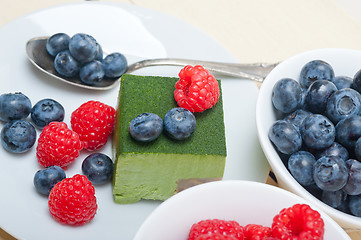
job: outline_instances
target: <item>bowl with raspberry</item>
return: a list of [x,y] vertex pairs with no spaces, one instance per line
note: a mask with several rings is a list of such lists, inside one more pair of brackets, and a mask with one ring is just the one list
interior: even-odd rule
[[164,202],[147,218],[136,234],[134,240],[154,239],[194,240],[209,239],[237,240],[258,239],[320,239],[335,240],[350,239],[338,224],[322,211],[299,196],[277,187],[257,182],[237,180],[225,180],[202,184],[185,190],[175,195]]
[[256,108],[256,120],[258,136],[263,150],[280,187],[295,193],[316,206],[330,216],[342,227],[347,231],[361,230],[361,140],[357,141],[361,136],[361,110],[361,83],[361,68],[358,63],[361,59],[361,51],[345,49],[318,49],[296,55],[280,63],[267,77],[261,86]]

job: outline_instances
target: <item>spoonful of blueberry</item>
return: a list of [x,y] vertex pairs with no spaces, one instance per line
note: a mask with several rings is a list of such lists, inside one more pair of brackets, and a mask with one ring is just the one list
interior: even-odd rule
[[211,72],[226,76],[230,76],[262,82],[267,75],[277,64],[269,64],[261,63],[247,64],[225,63],[196,60],[171,58],[147,59],[129,65],[125,56],[120,53],[114,53],[104,56],[101,45],[91,36],[87,34],[78,33],[71,37],[64,33],[58,33],[48,37],[38,37],[30,39],[26,44],[26,51],[29,61],[39,69],[49,75],[57,79],[70,84],[88,89],[101,90],[107,90],[116,87],[122,75],[130,73],[142,68],[154,66],[179,66],[183,67],[187,65],[201,65]]

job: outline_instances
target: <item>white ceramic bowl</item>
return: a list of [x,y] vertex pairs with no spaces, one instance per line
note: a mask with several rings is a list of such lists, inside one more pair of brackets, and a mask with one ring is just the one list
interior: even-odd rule
[[279,186],[295,193],[321,209],[329,215],[347,231],[356,230],[361,230],[361,218],[355,217],[341,212],[330,207],[314,197],[301,186],[292,176],[285,167],[270,141],[268,137],[269,129],[276,119],[275,112],[271,100],[272,89],[275,83],[282,78],[287,77],[298,80],[301,69],[307,62],[318,59],[326,61],[333,67],[336,76],[341,75],[352,77],[361,69],[361,51],[342,49],[320,49],[303,53],[290,58],[279,64],[267,77],[261,87],[256,108],[256,120],[259,139],[263,150],[278,181]]
[[[192,224],[205,219],[212,219],[216,218],[220,219],[237,221],[243,226],[251,223],[271,226],[273,217],[286,207],[290,207],[297,203],[307,203],[304,199],[294,194],[280,188],[265,184],[255,182],[236,180],[227,180],[202,184],[183,191],[175,195],[164,202],[150,214],[135,236],[134,240],[186,240]],[[325,234],[324,239],[331,240],[337,240],[350,239],[349,237],[335,221],[311,204],[308,204],[314,209],[319,211],[325,223]]]

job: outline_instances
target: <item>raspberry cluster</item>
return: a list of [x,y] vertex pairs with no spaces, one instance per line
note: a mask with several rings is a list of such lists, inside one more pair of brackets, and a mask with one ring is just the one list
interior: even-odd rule
[[81,149],[92,150],[100,149],[106,143],[109,136],[113,130],[115,122],[115,109],[112,107],[97,101],[88,101],[82,105],[72,113],[71,120],[71,126],[72,130],[63,122],[52,122],[44,128],[38,139],[37,154],[38,162],[44,167],[56,165],[61,167],[65,167],[74,161],[79,156]]
[[[115,122],[115,109],[112,107],[97,101],[88,101],[75,110],[71,116],[71,129],[63,122],[52,122],[43,129],[39,137],[36,154],[38,161],[45,169],[39,171],[34,180],[35,186],[38,191],[41,190],[46,193],[50,192],[48,201],[49,211],[54,218],[61,223],[72,225],[82,225],[90,221],[96,215],[97,205],[95,191],[91,181],[97,181],[99,177],[106,177],[110,180],[110,176],[103,176],[106,169],[108,175],[112,175],[112,160],[108,161],[111,166],[102,169],[96,168],[92,164],[81,168],[85,175],[76,175],[70,178],[59,178],[59,182],[54,185],[54,179],[50,178],[50,166],[56,166],[65,168],[75,160],[79,156],[82,149],[90,150],[96,150],[104,146],[113,130]],[[98,170],[96,174],[98,178],[87,178],[88,175]],[[94,159],[98,164],[101,160],[97,154]],[[37,179],[43,175],[46,179]]]
[[324,233],[324,223],[319,213],[306,204],[296,204],[291,207],[283,209],[273,218],[273,222],[271,227],[255,224],[249,224],[245,226],[241,226],[238,222],[218,219],[209,219],[200,221],[192,225],[188,236],[188,240],[253,240],[292,239],[303,239],[322,240]]

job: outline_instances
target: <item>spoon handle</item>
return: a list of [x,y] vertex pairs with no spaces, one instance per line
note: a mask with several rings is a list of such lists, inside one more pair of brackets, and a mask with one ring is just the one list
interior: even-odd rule
[[278,65],[278,63],[269,64],[267,63],[238,64],[236,63],[226,63],[206,61],[185,59],[169,58],[161,58],[157,59],[152,59],[140,61],[135,63],[128,66],[127,73],[130,73],[137,70],[141,68],[153,66],[162,66],[166,65],[171,66],[201,65],[208,70],[212,72],[218,73],[224,75],[243,78],[253,80],[259,82],[263,82],[264,79],[274,67]]

